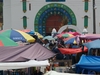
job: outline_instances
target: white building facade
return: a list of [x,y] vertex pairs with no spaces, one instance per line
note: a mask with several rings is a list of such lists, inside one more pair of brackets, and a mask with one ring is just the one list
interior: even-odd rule
[[[33,30],[38,32],[44,35],[51,32],[53,28],[56,28],[58,32],[58,30],[62,27],[62,20],[65,16],[66,17],[68,22],[67,25],[71,25],[76,26],[79,30],[73,28],[74,30],[82,32],[84,28],[88,28],[87,29],[89,33],[93,33],[94,29],[93,28],[93,10],[93,0],[3,0],[3,29],[11,29],[9,28],[18,29],[33,29]],[[100,4],[100,0],[95,0],[95,21],[96,33],[100,33]]]

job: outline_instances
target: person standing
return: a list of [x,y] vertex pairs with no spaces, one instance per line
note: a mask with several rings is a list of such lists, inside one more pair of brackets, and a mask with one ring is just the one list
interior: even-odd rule
[[32,74],[35,75],[42,75],[44,74],[40,71],[40,67],[37,67],[36,71]]

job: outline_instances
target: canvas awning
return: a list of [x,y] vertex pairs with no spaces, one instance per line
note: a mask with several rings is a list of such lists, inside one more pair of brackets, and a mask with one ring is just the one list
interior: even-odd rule
[[88,54],[90,54],[92,48],[93,49],[100,49],[100,40],[99,39],[89,42],[82,44],[88,48]]
[[50,65],[48,61],[49,60],[39,61],[34,60],[30,60],[26,62],[0,62],[0,70],[4,70],[13,69],[19,69],[31,67],[37,67]]
[[76,65],[77,71],[78,73],[82,72],[83,69],[95,71],[100,72],[100,56],[92,56],[86,55],[82,55],[79,61]]
[[[82,52],[82,48],[81,47],[79,48],[58,48],[58,51],[59,49],[61,53],[64,54],[72,54],[81,53]],[[85,46],[84,51],[85,52],[89,51],[88,50]]]
[[79,38],[84,39],[92,39],[90,40],[95,39],[100,39],[100,34],[86,34],[84,35],[80,35]]
[[0,47],[0,62],[16,61],[21,61],[36,60],[40,60],[38,61],[42,60],[45,60],[50,58],[56,55],[56,54],[44,47],[40,44],[39,43],[36,43],[32,44],[23,46],[9,47]]

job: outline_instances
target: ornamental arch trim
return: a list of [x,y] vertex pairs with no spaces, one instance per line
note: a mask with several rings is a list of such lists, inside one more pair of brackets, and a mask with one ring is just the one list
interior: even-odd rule
[[57,15],[55,14],[60,15],[64,17],[66,16],[68,19],[68,25],[75,25],[76,27],[77,24],[75,15],[73,11],[67,6],[63,4],[59,3],[50,3],[52,4],[48,4],[44,6],[40,9],[36,15],[34,22],[34,29],[35,31],[40,33],[41,34],[45,36],[46,31],[45,33],[46,23],[46,19],[51,15]]

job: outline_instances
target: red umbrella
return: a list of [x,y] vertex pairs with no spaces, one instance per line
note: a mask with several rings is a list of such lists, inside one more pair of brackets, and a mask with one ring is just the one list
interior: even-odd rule
[[68,33],[73,35],[75,36],[78,35],[82,35],[78,32],[68,32]]

